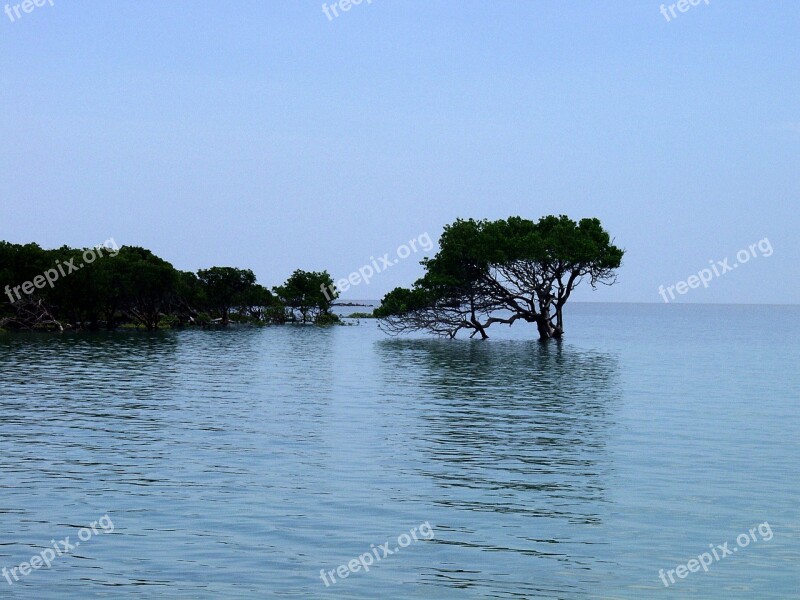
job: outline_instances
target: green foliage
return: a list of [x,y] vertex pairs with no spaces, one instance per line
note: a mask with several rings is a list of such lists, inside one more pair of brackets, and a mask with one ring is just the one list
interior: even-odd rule
[[231,308],[247,306],[255,294],[256,278],[251,270],[244,270],[231,267],[211,267],[213,268],[198,271],[198,277],[208,304],[221,314],[222,325],[228,325]]
[[459,330],[466,329],[487,337],[485,329],[495,323],[511,323],[520,319],[536,324],[541,338],[560,337],[563,332],[563,307],[575,287],[585,278],[593,288],[600,283],[611,285],[615,280],[615,271],[621,264],[624,251],[614,245],[598,219],[586,219],[576,222],[565,216],[545,216],[537,222],[517,217],[494,221],[458,220],[444,228],[438,253],[432,258],[421,261],[426,273],[410,289],[398,288],[386,295],[375,313],[390,332],[424,330],[453,337]]
[[[213,267],[193,273],[176,270],[173,266],[144,248],[128,246],[113,250],[105,248],[102,255],[89,263],[86,258],[99,251],[66,247],[46,251],[35,244],[17,245],[0,241],[0,289],[8,289],[12,296],[4,295],[0,304],[0,326],[9,329],[63,330],[68,328],[87,329],[130,327],[150,330],[191,326],[211,327],[231,323],[282,323],[300,318],[304,321],[336,322],[330,314],[331,301],[321,291],[321,285],[332,286],[333,282],[327,272],[315,273],[296,271],[280,290],[282,297],[278,297],[266,287],[258,284],[252,271],[230,267]],[[49,270],[56,276],[55,285],[36,288],[33,294],[21,294],[21,300],[14,297],[13,288],[40,276]],[[65,268],[70,263],[75,269]],[[58,271],[59,264],[65,274]]]
[[375,309],[373,313],[375,317],[380,318],[396,315],[403,315],[423,308],[429,305],[429,299],[435,296],[434,290],[436,285],[431,284],[429,279],[426,281],[420,280],[413,289],[397,288],[385,295],[380,305]]
[[341,319],[335,314],[331,313],[321,313],[316,316],[314,321],[316,325],[324,326],[337,325],[342,323]]
[[[338,293],[331,294],[329,290],[333,287],[333,280],[327,271],[319,272],[308,272],[301,270],[296,270],[282,286],[275,287],[274,291],[280,301],[287,309],[287,319],[293,322],[300,321],[304,323],[309,322],[315,322],[320,315],[329,315],[333,300],[337,297]],[[327,296],[324,290],[328,290]]]
[[[229,322],[271,324],[298,322],[326,325],[341,322],[330,310],[338,295],[328,272],[295,271],[284,284],[270,289],[257,283],[252,270],[216,266],[193,273],[180,271],[144,247],[103,248],[103,254],[90,263],[86,257],[101,250],[63,247],[47,251],[35,244],[18,245],[0,241],[0,300],[0,328],[41,330],[92,329],[132,326],[143,329],[226,326]],[[536,222],[518,217],[495,221],[460,219],[445,227],[436,256],[422,261],[425,273],[411,288],[397,288],[388,293],[373,314],[389,331],[424,330],[451,337],[464,328],[486,338],[486,329],[494,323],[511,323],[519,319],[536,324],[542,338],[559,337],[563,330],[563,307],[575,287],[584,280],[593,286],[612,283],[623,256],[597,219],[572,220],[565,216],[546,216]],[[40,284],[30,288],[17,300],[12,293],[13,288],[38,279]],[[55,273],[55,281],[44,284],[43,273]],[[366,313],[353,313],[352,318],[369,318]],[[67,264],[81,267],[67,270]]]
[[[136,322],[140,323],[148,330],[157,329],[162,313],[168,312],[178,294],[180,276],[171,264],[155,256],[151,251],[138,247],[123,247],[117,256],[99,264],[101,270],[85,269],[87,273],[98,273],[106,275],[105,281],[111,286],[118,286],[115,293],[110,286],[108,309],[115,310],[121,305],[124,313]],[[100,293],[97,299],[101,301],[104,296]]]

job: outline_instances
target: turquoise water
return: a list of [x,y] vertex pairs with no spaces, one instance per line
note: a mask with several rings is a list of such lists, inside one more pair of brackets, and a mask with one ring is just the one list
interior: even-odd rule
[[[114,532],[100,530],[67,554],[12,583],[0,578],[1,597],[41,599],[126,598],[782,598],[800,598],[800,412],[799,407],[800,307],[579,304],[569,307],[565,342],[539,345],[531,327],[497,328],[489,341],[387,338],[371,322],[328,329],[289,327],[206,332],[126,333],[98,335],[0,335],[0,567],[12,569],[69,535],[75,542],[82,528],[108,514]],[[771,531],[716,562],[665,587],[658,575],[702,554],[765,522]],[[429,522],[432,534],[326,587],[319,575],[387,543],[393,551],[399,535]]]

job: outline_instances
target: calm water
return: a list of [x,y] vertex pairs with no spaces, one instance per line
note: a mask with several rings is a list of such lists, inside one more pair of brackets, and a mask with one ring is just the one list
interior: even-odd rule
[[[540,346],[531,327],[497,328],[489,342],[387,338],[372,323],[328,329],[281,327],[212,332],[122,333],[110,335],[0,335],[0,567],[13,568],[67,535],[75,542],[81,528],[107,514],[115,526],[11,585],[0,577],[0,597],[35,599],[132,598],[709,598],[800,598],[800,375],[800,308],[649,305],[573,305],[567,315],[567,340]],[[774,536],[753,543],[665,588],[658,574],[728,541],[766,521]],[[326,588],[319,575],[363,554],[428,521],[434,539],[421,540]]]

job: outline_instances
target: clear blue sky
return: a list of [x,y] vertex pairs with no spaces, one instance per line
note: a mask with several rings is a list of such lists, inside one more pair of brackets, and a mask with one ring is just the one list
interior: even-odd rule
[[[0,240],[90,246],[112,237],[119,243],[145,246],[184,270],[220,265],[252,268],[266,286],[281,283],[294,268],[327,269],[338,278],[426,231],[436,240],[443,226],[458,217],[542,216],[550,213],[599,217],[628,253],[616,287],[576,296],[583,300],[660,302],[657,286],[673,284],[767,236],[775,254],[755,259],[680,298],[686,302],[798,303],[798,201],[800,194],[800,3],[793,0],[762,2],[705,0],[667,22],[655,1],[495,1],[367,0],[329,22],[318,1],[126,2],[55,0],[14,21],[0,13]],[[414,255],[345,296],[374,299],[397,285],[408,285],[422,272]]]

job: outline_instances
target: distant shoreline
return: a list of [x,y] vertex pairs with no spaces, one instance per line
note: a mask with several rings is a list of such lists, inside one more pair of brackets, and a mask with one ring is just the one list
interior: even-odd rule
[[376,305],[374,304],[365,304],[354,302],[349,302],[347,303],[335,303],[330,306],[334,307],[338,306],[347,307],[372,307]]

